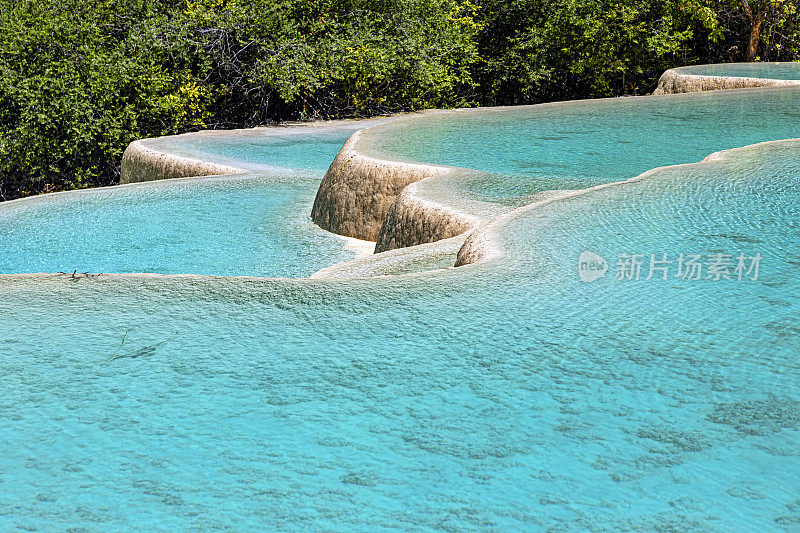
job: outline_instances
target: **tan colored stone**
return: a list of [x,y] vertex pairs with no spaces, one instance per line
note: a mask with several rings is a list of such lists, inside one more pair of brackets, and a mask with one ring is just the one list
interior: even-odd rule
[[126,149],[122,158],[120,184],[186,177],[220,175],[240,173],[240,169],[233,167],[211,163],[195,159],[159,152],[145,146],[142,139],[131,143]]
[[398,197],[405,187],[424,178],[449,172],[446,167],[381,160],[361,154],[356,148],[359,137],[365,130],[361,130],[351,136],[333,161],[320,184],[312,210],[312,220],[322,228],[338,234],[370,241],[378,240],[384,222]]
[[709,76],[682,73],[670,68],[663,73],[659,80],[657,88],[653,93],[654,95],[709,91],[716,90],[795,85],[800,85],[800,80],[779,80],[762,78],[744,77]]

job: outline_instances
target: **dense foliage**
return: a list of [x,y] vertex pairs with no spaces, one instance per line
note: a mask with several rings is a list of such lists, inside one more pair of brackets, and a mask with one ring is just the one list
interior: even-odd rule
[[536,103],[559,99],[648,93],[664,68],[684,64],[737,60],[792,60],[800,57],[800,24],[794,2],[785,0],[374,0],[0,0],[0,200],[42,192],[115,183],[118,179],[120,155],[127,144],[137,138],[207,128],[243,127],[278,120],[361,116],[432,107]]

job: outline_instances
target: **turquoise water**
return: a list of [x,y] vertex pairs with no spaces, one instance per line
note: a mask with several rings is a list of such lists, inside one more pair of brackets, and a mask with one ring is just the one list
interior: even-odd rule
[[150,145],[165,152],[257,170],[272,167],[311,170],[323,174],[348,137],[354,132],[371,124],[376,121],[345,121],[328,126],[323,123],[310,132],[311,128],[306,125],[260,128],[230,132],[205,132],[198,134],[167,137],[149,140]]
[[679,72],[687,74],[718,76],[747,77],[754,77],[785,80],[800,80],[800,62],[785,62],[777,63],[766,62],[762,63],[731,63],[723,64],[701,65],[686,67],[675,69]]
[[387,157],[394,155],[407,159],[482,170],[495,175],[478,177],[463,188],[477,198],[495,201],[551,189],[576,189],[630,178],[658,166],[699,161],[712,152],[772,140],[800,137],[800,92],[799,88],[757,89],[755,93],[744,91],[698,93],[660,97],[607,99],[494,110],[458,110],[404,120],[397,125],[378,126],[368,148],[377,155]]
[[[237,134],[218,134],[213,137],[185,136],[155,140],[156,148],[247,168],[251,174],[229,178],[210,178],[146,183],[129,186],[44,196],[0,205],[0,273],[67,272],[146,272],[150,273],[306,277],[324,267],[355,258],[355,253],[344,248],[344,240],[313,225],[308,215],[324,170],[321,161],[331,161],[354,128],[286,138]],[[294,158],[298,169],[279,168]]]
[[[661,169],[640,180],[519,211],[490,227],[505,255],[502,260],[420,275],[344,281],[134,276],[86,278],[0,276],[0,447],[0,529],[116,529],[461,530],[617,529],[652,530],[796,530],[800,522],[800,226],[800,142],[780,142],[729,152],[721,161]],[[763,256],[758,280],[614,279],[619,254],[740,254]],[[589,249],[612,264],[606,277],[585,284],[578,279],[578,256]]]

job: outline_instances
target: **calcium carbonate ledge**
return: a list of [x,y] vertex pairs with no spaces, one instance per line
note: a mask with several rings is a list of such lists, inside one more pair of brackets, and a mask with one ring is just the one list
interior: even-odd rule
[[160,152],[146,146],[147,139],[135,141],[129,144],[122,157],[120,183],[121,184],[167,179],[234,174],[244,172],[238,168],[171,154]]
[[783,86],[800,85],[800,80],[785,80],[751,77],[719,76],[692,74],[685,72],[680,69],[669,69],[663,73],[659,80],[657,88],[653,93],[655,95],[733,89],[760,87]]
[[393,276],[416,276],[435,271],[453,270],[457,255],[465,240],[465,236],[459,236],[405,248],[399,248],[350,260],[324,268],[311,275],[311,279],[327,280],[334,279],[357,279]]
[[468,236],[458,252],[455,267],[487,263],[501,259],[508,252],[504,247],[499,233],[501,229],[527,213],[553,203],[564,201],[605,189],[628,185],[651,178],[667,169],[674,169],[718,163],[733,158],[740,154],[766,146],[772,145],[797,147],[800,143],[800,138],[768,141],[740,147],[714,152],[704,158],[698,162],[664,166],[655,168],[629,179],[599,185],[579,190],[565,191],[561,194],[528,204],[501,215]]
[[464,173],[475,174],[479,171],[423,163],[392,160],[369,155],[369,144],[378,128],[392,128],[403,122],[413,122],[439,112],[427,111],[397,117],[388,122],[355,132],[347,141],[327,171],[320,185],[312,210],[312,220],[322,228],[341,235],[376,242],[375,253],[430,243],[465,234],[498,215],[497,208],[485,202],[473,201],[454,202],[451,197],[431,193],[423,185],[431,189],[454,182]]
[[404,188],[390,208],[382,224],[377,240],[375,253],[396,249],[420,245],[450,238],[467,233],[487,221],[477,216],[460,211],[450,206],[427,199],[420,194],[418,183],[412,183]]
[[452,169],[441,166],[384,160],[365,155],[358,150],[359,138],[370,129],[355,132],[347,141],[330,166],[319,187],[311,214],[312,220],[322,228],[341,235],[376,242],[376,252],[430,242],[457,235],[472,228],[477,220],[444,206],[428,202],[416,195],[412,184],[426,178],[451,173]]

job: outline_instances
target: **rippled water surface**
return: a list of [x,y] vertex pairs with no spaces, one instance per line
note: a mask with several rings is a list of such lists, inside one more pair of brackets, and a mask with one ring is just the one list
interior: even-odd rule
[[406,120],[397,127],[379,127],[370,149],[379,155],[395,154],[404,158],[482,170],[494,174],[491,178],[476,179],[467,189],[482,199],[497,200],[552,189],[576,189],[630,178],[658,166],[699,161],[714,151],[772,140],[800,137],[800,91],[799,87],[683,94],[660,97],[624,98],[551,104],[501,110],[457,110]]
[[[369,121],[355,122],[351,125],[346,122],[326,127],[324,122],[318,127],[318,131],[304,132],[302,127],[298,126],[275,127],[212,133],[208,132],[204,135],[185,135],[159,138],[150,140],[150,145],[167,152],[252,169],[276,167],[311,170],[324,174],[333,158],[350,135],[355,131],[369,125]],[[305,129],[312,129],[306,125]]]
[[750,77],[754,77],[785,80],[800,80],[800,62],[787,62],[775,63],[765,62],[763,63],[735,63],[704,65],[700,65],[675,69],[680,72],[688,74],[718,76]]
[[[299,529],[532,530],[548,528],[614,530],[796,530],[800,524],[800,202],[798,142],[780,142],[739,150],[707,164],[665,168],[635,181],[521,211],[492,228],[506,256],[495,262],[414,276],[345,281],[278,280],[194,277],[0,278],[0,529],[51,530]],[[761,256],[759,276],[714,280],[675,277],[680,254]],[[643,269],[640,279],[616,280],[617,261],[622,254],[667,256],[672,263],[666,280]],[[590,249],[609,263],[607,275],[589,284],[578,280],[578,256]],[[694,131],[713,128],[715,113],[685,122]],[[764,135],[783,136],[791,126],[776,120]],[[650,155],[610,178],[635,172]],[[733,140],[704,145],[704,155]],[[586,167],[593,181],[606,174]]]
[[[123,187],[49,195],[0,205],[0,273],[47,272],[146,272],[150,273],[306,277],[320,269],[356,257],[344,244],[344,240],[313,225],[309,217],[317,187],[324,173],[326,162],[331,161],[355,127],[320,134],[273,137],[248,132],[210,137],[184,136],[155,140],[156,149],[241,167],[251,174],[233,177],[153,182]],[[293,162],[297,168],[284,168]]]

